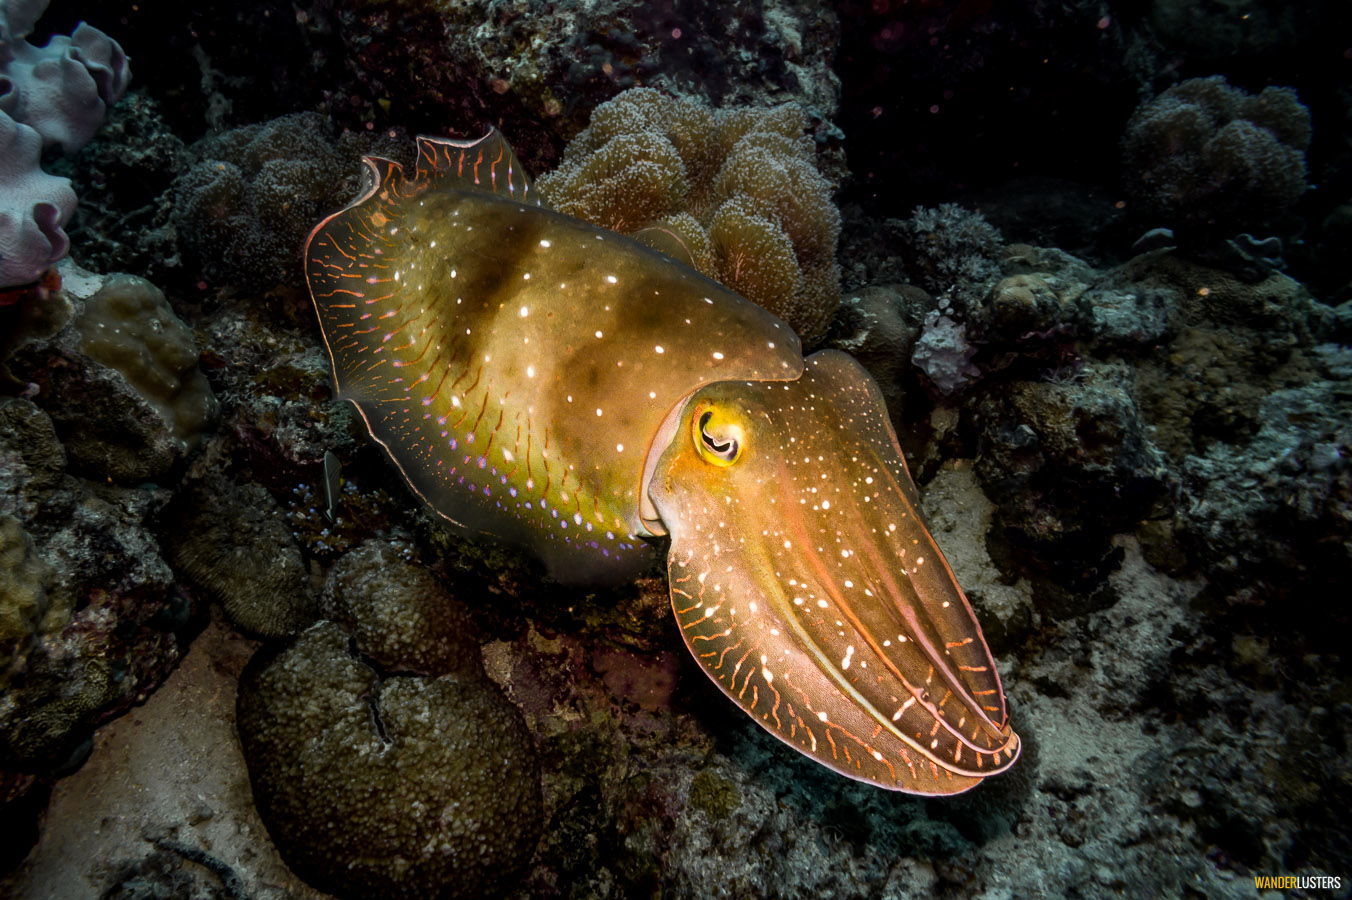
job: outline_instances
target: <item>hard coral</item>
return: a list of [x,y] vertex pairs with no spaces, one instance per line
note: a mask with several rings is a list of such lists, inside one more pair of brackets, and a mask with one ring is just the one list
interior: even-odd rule
[[314,885],[341,897],[474,898],[496,896],[511,886],[529,859],[543,827],[538,763],[521,715],[492,683],[481,677],[447,673],[438,677],[382,676],[350,651],[348,637],[336,623],[321,621],[273,661],[247,672],[239,690],[238,725],[259,811],[288,864]]
[[373,539],[345,555],[332,570],[322,601],[323,616],[339,623],[352,635],[358,651],[386,669],[433,675],[453,672],[467,676],[479,673],[479,649],[472,639],[469,616],[428,570],[408,561],[398,545]]
[[197,365],[198,357],[193,334],[176,316],[162,292],[146,280],[125,274],[99,278],[71,271],[59,296],[42,306],[75,310],[77,314],[46,337],[35,336],[15,352],[9,366],[16,376],[40,385],[40,400],[53,417],[72,462],[95,476],[129,484],[163,478],[195,447],[200,435],[215,416],[217,402]]
[[176,526],[168,540],[171,560],[195,582],[221,602],[232,621],[244,629],[269,637],[292,635],[315,621],[315,600],[301,552],[285,524],[279,504],[264,487],[256,484],[237,485],[220,476],[211,476],[191,484],[179,497]]
[[1290,88],[1268,87],[1255,96],[1229,86],[1221,76],[1180,82],[1137,110],[1128,125],[1122,146],[1130,196],[1143,213],[1169,225],[1228,235],[1263,228],[1294,205],[1306,188],[1305,152],[1312,136],[1309,114]]
[[117,370],[162,418],[175,438],[187,449],[194,447],[216,412],[216,400],[198,365],[198,354],[192,332],[177,318],[162,292],[144,278],[121,274],[108,277],[102,289],[87,301],[76,325],[82,337],[81,348],[92,359]]
[[333,175],[351,170],[346,161],[357,148],[335,149],[327,124],[315,113],[300,113],[222,133],[202,140],[193,150],[200,161],[177,179],[173,187],[176,202],[173,218],[186,253],[196,261],[208,281],[224,283],[241,290],[260,290],[301,277],[300,252],[306,233],[325,212],[342,205],[355,189],[355,183]]
[[830,186],[817,168],[804,113],[793,103],[770,109],[711,110],[693,101],[674,99],[649,88],[635,88],[596,108],[590,125],[568,146],[561,166],[537,182],[543,196],[560,211],[639,238],[686,261],[784,319],[810,344],[822,338],[839,303],[839,269],[834,257],[841,219],[830,197]]

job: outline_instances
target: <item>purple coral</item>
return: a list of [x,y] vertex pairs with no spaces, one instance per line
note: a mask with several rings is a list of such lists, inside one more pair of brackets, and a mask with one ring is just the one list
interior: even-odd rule
[[68,179],[46,174],[39,166],[42,142],[38,132],[0,112],[0,287],[14,286],[36,281],[47,267],[65,255],[70,241],[62,228],[76,208],[76,197]]
[[65,255],[70,241],[62,229],[75,210],[75,197],[67,179],[49,176],[38,167],[43,148],[54,146],[70,154],[88,142],[101,124],[109,106],[121,97],[131,76],[123,48],[99,30],[81,22],[70,36],[57,35],[40,47],[24,40],[46,7],[48,0],[0,0],[0,199],[0,288],[36,281],[44,269]]

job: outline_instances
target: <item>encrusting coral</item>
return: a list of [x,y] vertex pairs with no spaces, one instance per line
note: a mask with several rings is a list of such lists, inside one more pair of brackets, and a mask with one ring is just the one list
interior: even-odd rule
[[690,100],[672,98],[649,88],[634,88],[595,108],[589,127],[572,141],[559,168],[536,182],[541,194],[560,211],[634,237],[679,258],[786,320],[810,344],[822,338],[839,303],[839,268],[835,260],[840,220],[826,180],[818,170],[803,111],[792,103],[769,109],[712,110]]
[[147,403],[152,406],[186,450],[196,446],[201,434],[216,414],[216,400],[198,365],[198,354],[192,333],[174,313],[162,292],[147,280],[130,275],[120,274],[109,276],[102,289],[87,301],[76,325],[81,335],[81,349],[92,359],[118,371]]
[[37,555],[31,539],[17,519],[0,514],[0,691],[7,687],[13,673],[19,669],[35,636],[57,630],[69,620],[69,601],[59,592],[53,592],[54,576],[50,566]]
[[1306,152],[1312,136],[1309,113],[1290,88],[1268,87],[1254,96],[1230,86],[1223,77],[1215,76],[1180,82],[1138,109],[1128,124],[1122,147],[1130,197],[1142,212],[1168,225],[1222,231],[1224,236],[1266,226],[1296,203],[1306,189]]

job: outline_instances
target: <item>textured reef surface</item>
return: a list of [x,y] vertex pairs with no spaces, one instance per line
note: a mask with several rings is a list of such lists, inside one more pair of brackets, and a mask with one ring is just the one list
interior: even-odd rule
[[[243,3],[0,0],[0,894],[22,898],[633,897],[1258,896],[1253,875],[1338,875],[1352,896],[1352,668],[1347,585],[1352,568],[1352,16],[1342,1],[1094,2],[601,0],[265,0]],[[550,203],[571,214],[628,233],[656,224],[679,237],[696,266],[794,323],[807,349],[840,348],[863,363],[880,385],[934,532],[985,629],[1025,749],[1013,769],[956,798],[922,799],[852,782],[796,755],[729,703],[685,651],[660,567],[605,590],[557,585],[522,551],[454,533],[420,504],[333,386],[305,282],[301,248],[312,225],[359,193],[362,153],[412,164],[413,134],[474,137],[500,127]]]

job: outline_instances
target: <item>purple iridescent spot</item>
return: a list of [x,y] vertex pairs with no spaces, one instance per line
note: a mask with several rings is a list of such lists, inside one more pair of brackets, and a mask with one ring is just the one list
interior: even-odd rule
[[478,458],[477,463],[478,467],[481,469],[485,468],[487,464],[486,458],[482,456]]
[[457,439],[453,438],[450,438],[449,443],[449,449],[453,450],[457,449],[458,443]]
[[510,487],[509,490],[509,495],[514,498],[516,497],[518,493],[516,487]]
[[484,486],[482,490],[484,495],[491,496],[492,494],[489,486]]
[[507,478],[505,475],[501,475],[499,480],[500,484],[504,484],[504,486],[507,482]]

